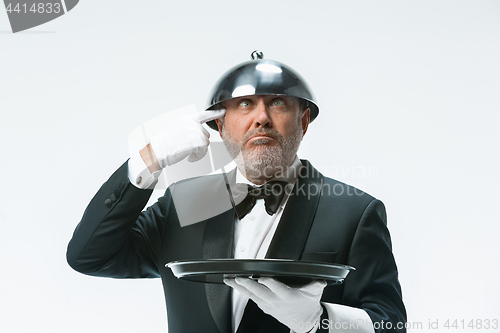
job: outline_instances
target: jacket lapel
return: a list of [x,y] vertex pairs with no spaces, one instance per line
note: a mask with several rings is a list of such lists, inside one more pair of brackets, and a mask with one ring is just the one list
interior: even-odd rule
[[301,258],[317,208],[323,184],[323,175],[318,171],[306,160],[301,160],[304,166],[301,171],[289,198],[269,248],[266,254],[266,258],[287,259],[298,260]]

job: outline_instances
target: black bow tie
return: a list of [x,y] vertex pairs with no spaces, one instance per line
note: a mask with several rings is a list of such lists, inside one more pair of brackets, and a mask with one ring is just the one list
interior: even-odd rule
[[[264,199],[266,212],[270,215],[272,215],[277,211],[285,192],[286,186],[288,183],[284,181],[271,181],[259,187],[257,187],[247,184],[237,183],[233,189],[233,196],[236,202],[240,202],[235,206],[236,214],[241,221],[252,209],[256,203],[256,199]],[[244,196],[244,200],[240,198]]]

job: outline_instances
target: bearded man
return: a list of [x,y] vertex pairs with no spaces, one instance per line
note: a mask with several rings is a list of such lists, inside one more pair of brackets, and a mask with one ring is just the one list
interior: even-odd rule
[[[298,159],[296,153],[309,125],[318,115],[319,109],[309,88],[303,79],[290,68],[276,61],[265,60],[259,55],[253,60],[239,65],[224,75],[215,86],[206,111],[179,119],[168,126],[115,172],[92,199],[68,246],[68,263],[76,270],[89,275],[120,278],[161,277],[166,298],[169,332],[338,332],[342,331],[369,332],[405,331],[406,314],[386,223],[385,208],[380,201],[361,191],[322,175],[307,161]],[[327,285],[326,281],[316,280],[304,286],[291,286],[270,277],[254,279],[240,277],[224,279],[225,285],[195,283],[177,279],[165,264],[172,261],[215,258],[254,259],[271,258],[345,264],[356,268],[341,285]],[[161,170],[185,159],[195,161],[204,157],[210,144],[208,131],[201,126],[205,122],[219,133],[238,167],[227,174],[206,176],[180,181],[170,186],[156,204],[143,211]],[[280,189],[278,194],[250,196],[251,191],[274,191],[276,185]]]

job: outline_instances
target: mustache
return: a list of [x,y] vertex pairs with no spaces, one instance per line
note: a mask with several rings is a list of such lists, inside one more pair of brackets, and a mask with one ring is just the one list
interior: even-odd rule
[[277,131],[273,129],[256,129],[251,131],[244,135],[241,142],[242,145],[246,144],[252,137],[259,135],[268,136],[279,141],[281,144],[283,141],[283,136]]

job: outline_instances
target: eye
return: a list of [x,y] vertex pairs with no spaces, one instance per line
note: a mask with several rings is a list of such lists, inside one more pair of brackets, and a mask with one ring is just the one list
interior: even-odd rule
[[285,101],[284,100],[280,98],[276,98],[271,101],[271,106],[274,107],[280,107],[285,105]]
[[243,108],[247,108],[251,106],[251,102],[249,100],[245,99],[245,100],[240,101],[238,105],[239,107]]

